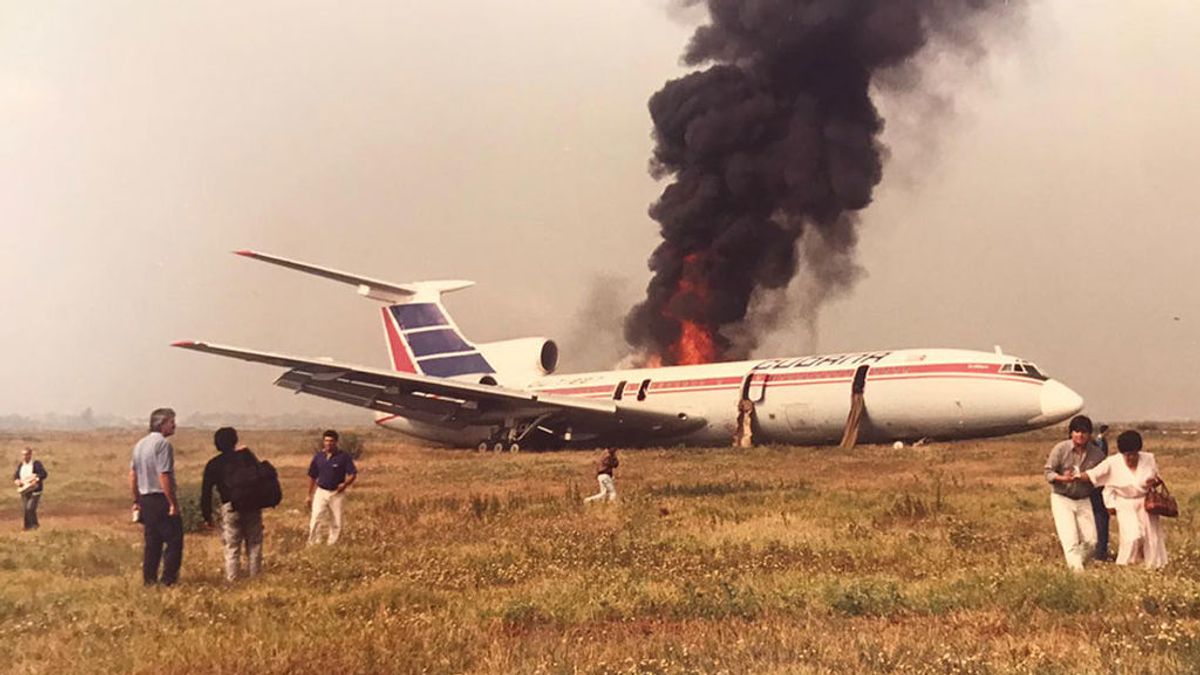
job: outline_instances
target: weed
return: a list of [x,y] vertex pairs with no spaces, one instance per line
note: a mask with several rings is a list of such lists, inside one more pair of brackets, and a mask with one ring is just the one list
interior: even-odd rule
[[[1110,565],[1067,573],[1054,533],[1040,469],[1055,434],[1031,435],[911,452],[864,446],[850,453],[787,447],[631,451],[624,456],[618,504],[584,509],[581,492],[591,485],[592,453],[482,454],[434,451],[363,429],[372,450],[360,463],[361,478],[347,495],[345,528],[339,545],[307,547],[306,468],[314,448],[311,431],[247,431],[245,441],[279,468],[286,501],[266,514],[266,567],[262,576],[225,586],[219,537],[188,534],[181,583],[173,589],[143,589],[140,582],[141,529],[127,523],[124,484],[129,448],[140,432],[48,433],[43,442],[55,452],[54,489],[43,502],[41,531],[22,534],[13,499],[0,542],[0,631],[22,648],[8,651],[4,670],[18,673],[243,672],[314,674],[320,672],[538,673],[605,672],[1188,672],[1200,656],[1200,525],[1190,514],[1200,510],[1200,455],[1194,437],[1163,436],[1159,462],[1186,514],[1167,523],[1170,564],[1159,573]],[[182,429],[174,439],[186,514],[195,511],[195,486],[211,451],[211,430]],[[312,658],[313,636],[337,635],[338,649]]]

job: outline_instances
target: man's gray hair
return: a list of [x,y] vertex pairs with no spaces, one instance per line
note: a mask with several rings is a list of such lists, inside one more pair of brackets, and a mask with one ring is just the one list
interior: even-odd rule
[[161,431],[162,427],[167,421],[175,418],[176,414],[174,410],[170,408],[161,408],[153,410],[150,417],[149,429],[152,433]]

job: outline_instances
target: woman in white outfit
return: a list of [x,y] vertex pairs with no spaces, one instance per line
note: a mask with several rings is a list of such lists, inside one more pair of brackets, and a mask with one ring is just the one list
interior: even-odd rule
[[1144,506],[1145,497],[1150,488],[1162,483],[1154,456],[1150,453],[1141,451],[1143,438],[1135,431],[1125,431],[1117,439],[1119,454],[1111,456],[1093,468],[1079,473],[1079,480],[1088,481],[1105,488],[1106,502],[1115,508],[1120,534],[1120,544],[1116,564],[1125,565],[1141,562],[1148,568],[1155,569],[1163,567],[1167,562],[1165,542],[1159,516],[1147,512]]

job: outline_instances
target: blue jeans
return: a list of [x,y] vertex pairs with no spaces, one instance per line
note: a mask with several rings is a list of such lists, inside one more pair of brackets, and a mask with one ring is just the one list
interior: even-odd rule
[[1101,561],[1108,560],[1109,532],[1109,522],[1110,516],[1104,504],[1102,490],[1097,489],[1092,492],[1090,497],[1097,533],[1097,541],[1094,558]]
[[[140,496],[139,500],[141,519],[144,530],[143,576],[145,585],[152,585],[160,582],[167,586],[173,585],[177,580],[182,559],[183,545],[183,530],[181,515],[168,516],[169,504],[164,494],[157,493]],[[160,560],[162,564],[161,580],[158,575]]]

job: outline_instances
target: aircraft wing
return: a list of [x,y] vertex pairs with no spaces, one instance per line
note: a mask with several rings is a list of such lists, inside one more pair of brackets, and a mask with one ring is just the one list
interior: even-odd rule
[[704,426],[706,420],[681,413],[623,406],[613,401],[598,401],[420,375],[342,363],[326,359],[299,357],[194,341],[178,341],[171,346],[289,369],[275,381],[276,385],[292,390],[452,429],[478,425],[502,425],[508,420],[530,420],[540,418],[555,426],[571,426],[576,433],[623,432],[654,436],[678,435]]

